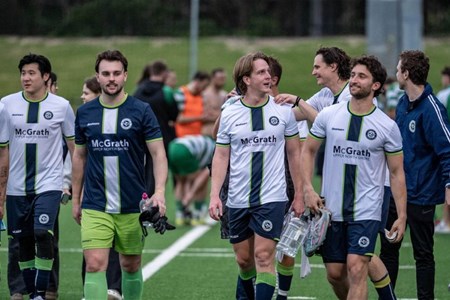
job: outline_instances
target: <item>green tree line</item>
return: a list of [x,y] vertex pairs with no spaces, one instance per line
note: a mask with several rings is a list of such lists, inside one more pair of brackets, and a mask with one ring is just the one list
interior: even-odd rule
[[[189,34],[190,11],[190,0],[0,0],[0,35],[53,36],[124,36],[185,36]],[[294,36],[364,34],[366,0],[200,0],[199,32],[201,36],[227,35],[248,36]],[[448,35],[450,31],[450,1],[434,0],[423,0],[424,28],[424,35]]]

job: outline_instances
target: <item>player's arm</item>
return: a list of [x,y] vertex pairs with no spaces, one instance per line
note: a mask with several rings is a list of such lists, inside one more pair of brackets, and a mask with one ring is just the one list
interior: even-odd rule
[[303,189],[303,185],[302,178],[300,172],[300,164],[301,150],[302,144],[297,135],[292,138],[286,139],[286,150],[289,167],[289,171],[293,182],[295,191],[294,200],[292,204],[292,208],[296,216],[298,216],[303,213],[304,209]]
[[300,97],[295,95],[289,94],[280,94],[275,97],[275,102],[281,104],[288,103],[293,105],[293,110],[296,120],[299,121],[307,120],[312,123],[313,123],[318,113],[315,109]]
[[222,203],[219,196],[221,189],[225,179],[228,167],[230,154],[230,145],[216,145],[216,147],[213,158],[212,163],[211,187],[210,198],[209,213],[211,217],[215,220],[219,220],[222,215]]
[[157,140],[147,141],[147,147],[154,163],[153,164],[153,170],[155,181],[155,192],[150,199],[153,206],[159,206],[159,211],[161,216],[164,216],[166,212],[165,199],[165,185],[167,180],[168,170],[168,164],[163,142],[161,138]]
[[188,187],[186,192],[184,193],[182,201],[183,205],[188,206],[192,201],[197,192],[203,188],[206,185],[209,178],[209,170],[208,168],[204,168],[200,170],[199,171],[189,175],[189,187]]
[[390,235],[397,231],[397,238],[392,242],[399,242],[403,237],[405,231],[406,223],[406,209],[407,195],[403,162],[403,153],[392,155],[387,155],[387,162],[390,173],[390,182],[392,194],[394,198],[397,213],[398,217],[392,226],[390,230]]
[[311,209],[314,213],[318,213],[320,208],[323,206],[322,201],[318,194],[315,191],[312,183],[313,173],[314,167],[315,157],[322,142],[322,140],[309,135],[304,143],[303,149],[301,157],[301,166],[302,164],[301,174],[303,182],[303,187],[304,199],[306,207]]
[[0,147],[0,220],[3,219],[4,214],[5,210],[4,211],[4,206],[6,199],[6,189],[9,171],[9,149],[7,145]]
[[81,221],[81,200],[82,190],[84,179],[85,164],[86,162],[87,150],[85,145],[79,145],[73,150],[72,163],[72,216],[79,225]]

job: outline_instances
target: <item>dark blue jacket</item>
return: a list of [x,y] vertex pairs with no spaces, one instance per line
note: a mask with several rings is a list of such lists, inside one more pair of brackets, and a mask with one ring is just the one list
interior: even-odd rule
[[446,184],[450,184],[450,128],[449,121],[445,107],[441,103],[435,96],[430,85],[426,84],[423,94],[416,101],[410,102],[406,93],[400,98],[396,111],[396,121],[400,129],[403,140],[404,162],[407,190],[407,194],[408,202],[419,205],[430,205],[443,203],[445,199],[445,188]]

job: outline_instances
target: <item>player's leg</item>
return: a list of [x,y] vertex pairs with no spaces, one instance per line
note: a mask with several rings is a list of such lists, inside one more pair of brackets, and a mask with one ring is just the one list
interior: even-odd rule
[[344,222],[340,222],[332,221],[327,231],[325,240],[320,250],[321,256],[326,268],[328,282],[330,283],[337,298],[342,300],[347,298],[349,287],[349,283],[347,273],[346,261],[347,255],[347,236]]
[[144,239],[142,235],[142,230],[139,221],[139,213],[133,214],[119,214],[113,216],[116,230],[115,241],[115,248],[119,254],[122,271],[122,293],[124,299],[141,299],[143,290],[143,281],[141,265],[141,257],[144,246]]
[[108,261],[108,266],[106,272],[108,291],[108,293],[114,293],[111,291],[114,291],[118,294],[122,295],[121,281],[122,283],[122,274],[120,264],[119,255],[117,251],[113,248],[110,249]]
[[347,269],[349,281],[349,286],[348,299],[367,299],[368,297],[367,281],[368,271],[368,266],[370,258],[369,256],[366,256],[354,254],[349,254],[347,258]]
[[295,262],[295,258],[290,257],[284,254],[282,261],[277,263],[276,270],[277,268],[278,284],[278,292],[276,300],[283,300],[287,299],[287,296],[291,286],[294,270]]
[[87,209],[83,209],[82,212],[83,217],[81,220],[81,234],[82,246],[86,263],[86,271],[84,289],[85,300],[94,299],[107,299],[107,289],[106,272],[108,261],[109,249],[111,248],[114,237],[114,222],[111,215],[103,212]]
[[[347,270],[349,281],[349,288],[348,299],[367,299],[368,295],[367,286],[367,281],[369,265],[369,262],[374,253],[377,237],[381,222],[373,220],[367,220],[363,221],[358,221],[348,222],[347,232],[348,240],[347,247],[348,251],[347,260]],[[378,263],[382,263],[379,259]]]
[[8,240],[8,256],[7,273],[7,277],[8,287],[10,292],[11,298],[16,300],[23,299],[23,295],[26,295],[27,293],[26,287],[23,278],[22,273],[19,267],[19,242],[17,237],[15,238],[10,236]]
[[396,298],[390,278],[388,271],[383,263],[378,256],[374,255],[371,259],[369,263],[369,276],[378,294],[380,300],[395,300]]
[[416,264],[416,273],[417,295],[418,299],[434,299],[435,271],[435,264],[433,251],[434,245],[434,240],[433,236],[434,230],[434,215],[436,206],[434,205],[421,206],[407,203],[407,216],[413,250],[413,253]]
[[54,231],[54,257],[49,283],[46,294],[46,300],[54,300],[58,298],[59,275],[59,219],[59,209],[55,221],[54,228],[53,233]]
[[[254,233],[248,226],[250,217],[249,213],[249,209],[245,208],[244,209],[230,208],[228,210],[230,242],[233,246],[233,249],[235,253],[236,261],[239,267],[239,272],[236,293],[236,299],[255,299],[254,284],[256,277],[256,271],[254,259]],[[245,295],[241,295],[243,290]]]
[[255,262],[257,273],[255,291],[256,289],[256,299],[272,299],[276,284],[275,263],[276,241],[280,239],[283,223],[283,218],[286,206],[286,202],[270,202],[250,209],[251,213],[251,218],[249,226],[255,233],[255,250]]
[[45,295],[49,282],[55,254],[54,251],[54,225],[58,214],[61,197],[61,191],[50,191],[37,195],[36,195],[34,203],[34,233],[36,244],[36,257],[35,259],[36,275],[35,283],[36,287],[36,294],[45,299]]

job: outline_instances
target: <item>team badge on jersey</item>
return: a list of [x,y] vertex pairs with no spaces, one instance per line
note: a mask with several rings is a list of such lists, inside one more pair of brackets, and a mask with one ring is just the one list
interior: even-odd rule
[[41,214],[39,217],[39,223],[43,224],[47,224],[49,221],[49,216],[46,214]]
[[45,111],[43,115],[46,120],[49,120],[53,118],[53,113],[50,111]]
[[270,232],[272,230],[273,226],[272,222],[268,220],[264,220],[262,224],[262,229],[267,232]]
[[410,132],[414,133],[416,128],[416,124],[415,120],[411,120],[409,124],[409,128]]
[[364,248],[369,246],[370,242],[369,238],[365,236],[363,236],[358,240],[358,244],[359,246]]
[[279,124],[279,120],[278,117],[274,116],[273,116],[269,118],[269,123],[274,126],[277,126]]
[[128,118],[124,118],[121,122],[120,124],[122,129],[127,130],[131,128],[132,126],[132,121]]
[[366,131],[366,135],[367,139],[372,140],[373,140],[377,137],[377,133],[372,129],[370,129]]

